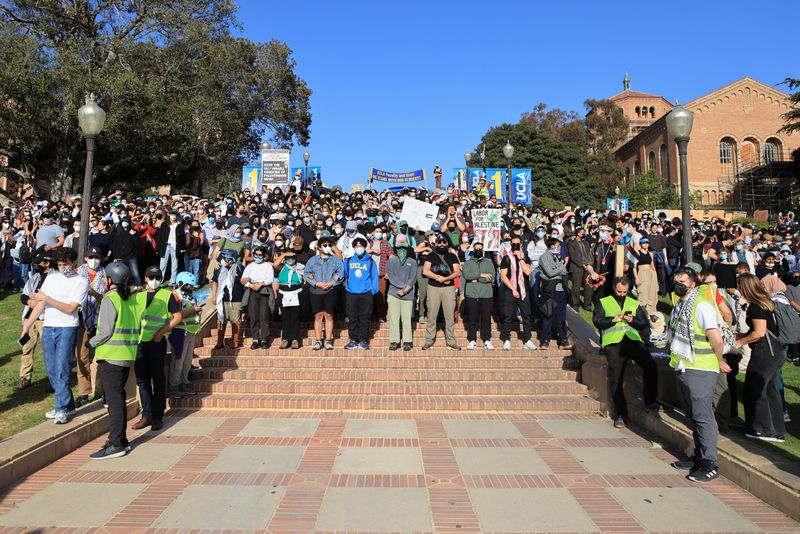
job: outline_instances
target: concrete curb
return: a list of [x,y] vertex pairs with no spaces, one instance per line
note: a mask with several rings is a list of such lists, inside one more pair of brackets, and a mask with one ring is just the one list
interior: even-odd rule
[[[721,474],[758,498],[796,520],[800,520],[800,465],[778,454],[764,449],[746,439],[721,434],[718,444],[718,457]],[[686,419],[679,413],[656,413],[645,409],[642,402],[630,402],[641,395],[642,387],[641,371],[634,365],[629,365],[626,370],[625,390],[628,399],[630,422],[663,440],[671,447],[691,455],[694,448],[691,430]],[[600,336],[575,311],[568,307],[567,318],[568,326],[574,338],[574,349],[576,357],[582,362],[582,382],[589,387],[590,395],[601,403],[601,411],[607,414],[612,411],[610,392],[608,388],[606,359],[598,354]],[[674,374],[663,359],[659,359],[659,399],[675,406],[679,405],[677,401]]]
[[[99,400],[90,403],[80,409],[77,415],[64,425],[57,425],[50,421],[43,422],[36,426],[9,437],[0,442],[0,488],[5,487],[59,459],[108,432],[108,413]],[[201,329],[196,335],[196,346],[202,346],[204,338],[209,335],[216,322],[216,312],[214,307],[209,303],[204,305],[201,317]],[[127,419],[132,419],[138,414],[139,404],[134,394],[127,402]]]

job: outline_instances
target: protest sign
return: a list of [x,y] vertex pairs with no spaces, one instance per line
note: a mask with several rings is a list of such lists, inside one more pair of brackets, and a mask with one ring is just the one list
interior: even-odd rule
[[401,215],[401,219],[408,223],[409,228],[417,228],[422,232],[430,230],[432,225],[435,221],[439,211],[439,207],[435,205],[417,200],[412,198],[406,197],[403,206]]
[[474,209],[471,211],[475,236],[475,242],[479,242],[483,243],[485,251],[499,251],[501,242],[501,209]]

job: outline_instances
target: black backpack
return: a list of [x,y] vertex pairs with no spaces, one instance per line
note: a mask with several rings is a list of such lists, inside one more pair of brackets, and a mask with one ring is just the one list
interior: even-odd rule
[[795,344],[800,343],[800,316],[795,309],[790,306],[780,302],[775,302],[775,308],[773,315],[778,331],[777,339],[780,345],[784,347]]

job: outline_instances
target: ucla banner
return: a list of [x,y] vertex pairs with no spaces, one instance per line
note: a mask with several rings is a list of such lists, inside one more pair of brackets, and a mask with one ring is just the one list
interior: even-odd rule
[[370,171],[369,181],[380,181],[392,183],[405,183],[418,181],[422,181],[426,179],[426,174],[424,169],[402,173],[396,173],[388,172],[372,168]]
[[308,172],[309,178],[305,177],[305,167],[295,167],[291,169],[292,182],[296,179],[300,179],[304,185],[308,185],[310,183],[315,183],[322,178],[321,167],[319,166],[308,167]]
[[[511,187],[512,203],[519,204],[532,204],[532,173],[531,169],[511,169]],[[490,197],[495,196],[499,202],[506,202],[506,168],[486,168],[487,187]],[[482,172],[482,168],[471,168],[469,182],[472,190],[478,185]]]
[[453,184],[456,190],[461,191],[466,191],[470,189],[469,185],[470,181],[466,174],[466,168],[462,167],[453,168]]
[[242,181],[241,190],[249,189],[252,192],[261,193],[262,177],[260,165],[249,165],[247,166],[243,166],[242,171]]
[[532,173],[530,169],[511,169],[511,187],[512,203],[530,205],[532,202]]

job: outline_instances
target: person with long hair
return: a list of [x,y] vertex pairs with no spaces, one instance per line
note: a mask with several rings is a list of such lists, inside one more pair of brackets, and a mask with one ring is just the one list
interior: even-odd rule
[[743,391],[746,429],[746,436],[753,439],[775,442],[784,442],[785,427],[782,402],[778,387],[778,377],[785,358],[785,349],[777,341],[777,328],[773,313],[776,305],[758,278],[754,275],[746,273],[739,276],[737,283],[739,291],[748,304],[747,309],[746,321],[749,328],[748,334],[737,339],[737,347],[749,345],[751,354],[746,373]]

